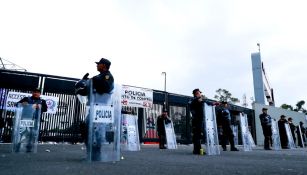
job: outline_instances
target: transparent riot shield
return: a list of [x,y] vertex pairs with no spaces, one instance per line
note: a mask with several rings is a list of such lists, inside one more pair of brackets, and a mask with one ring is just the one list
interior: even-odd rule
[[121,105],[120,100],[121,86],[115,85],[114,89],[111,93],[107,93],[101,94],[93,92],[92,84],[90,80],[89,106],[89,114],[86,120],[88,128],[87,151],[87,157],[88,161],[99,161],[103,162],[118,161],[120,160],[120,135],[121,113]]
[[[304,148],[305,147],[304,142],[303,134],[302,134],[300,125],[298,125],[299,132],[298,133],[298,137],[299,137],[298,141],[298,145],[302,144],[300,145]],[[302,143],[299,143],[300,142]]]
[[137,121],[138,119],[136,115],[126,114],[122,114],[122,123],[121,142],[121,146],[123,150],[134,151],[140,151],[140,144],[138,127],[138,123]]
[[231,125],[231,128],[233,132],[234,138],[234,144],[237,145],[238,145],[238,126],[236,125]]
[[216,120],[215,107],[213,106],[207,105],[205,102],[204,105],[204,127],[205,125],[204,129],[205,129],[204,133],[206,136],[206,151],[208,155],[220,155],[219,143],[218,136]]
[[243,147],[244,151],[252,151],[252,147],[249,136],[249,131],[248,124],[247,115],[245,114],[240,113],[240,119],[241,131],[242,139]]
[[288,147],[291,149],[295,149],[296,148],[292,135],[289,124],[287,123],[285,123],[286,132],[288,141]]
[[12,151],[15,152],[28,152],[37,153],[37,146],[39,133],[39,129],[41,112],[41,105],[33,104],[18,104],[18,106],[16,110],[14,123],[12,139]]
[[175,132],[174,131],[173,123],[171,120],[169,123],[165,123],[165,122],[164,120],[165,132],[166,136],[166,140],[167,148],[170,149],[177,149],[177,145]]
[[271,125],[272,133],[272,148],[275,150],[281,150],[281,144],[280,139],[279,130],[276,120],[272,120],[272,127]]
[[252,148],[255,148],[256,146],[256,145],[252,136],[251,132],[249,131],[248,130],[248,134],[250,145],[251,143]]

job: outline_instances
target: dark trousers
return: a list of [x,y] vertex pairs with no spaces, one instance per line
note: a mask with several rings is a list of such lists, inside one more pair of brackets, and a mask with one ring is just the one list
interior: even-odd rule
[[269,149],[270,147],[271,145],[272,147],[272,130],[270,125],[262,125],[263,132],[264,138],[264,149]]
[[159,148],[165,148],[166,140],[166,136],[161,134],[162,135],[158,135],[159,137]]
[[223,128],[222,143],[222,148],[225,149],[226,149],[227,141],[229,141],[229,143],[231,147],[231,148],[235,148],[234,141],[234,137],[232,129],[231,130],[230,125],[223,125],[222,128]]
[[201,145],[201,127],[194,127],[193,130],[193,136],[192,141],[194,146],[193,153],[198,154],[200,153]]

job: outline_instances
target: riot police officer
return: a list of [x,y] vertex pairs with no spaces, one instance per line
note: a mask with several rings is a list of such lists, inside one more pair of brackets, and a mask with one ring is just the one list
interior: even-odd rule
[[[93,84],[93,91],[98,93],[101,94],[106,93],[110,93],[114,88],[114,79],[110,71],[109,71],[111,64],[111,63],[108,59],[102,58],[101,58],[99,62],[96,62],[97,66],[97,71],[101,72],[100,73],[92,78]],[[89,88],[88,90],[89,85],[88,83],[89,77],[88,79],[89,74],[87,72],[82,79],[76,83],[75,88],[76,95],[77,94],[84,96],[87,96],[89,93]]]
[[[114,79],[110,71],[109,71],[111,64],[111,63],[108,59],[102,58],[101,58],[99,62],[95,62],[97,65],[97,69],[100,73],[92,78],[93,88],[93,92],[96,93],[100,94],[109,93],[114,89]],[[87,72],[81,80],[76,83],[75,87],[75,91],[77,95],[88,96],[90,91],[89,86],[89,77],[88,79],[89,74]],[[88,117],[87,115],[85,122],[81,124],[80,129],[81,127],[81,134],[86,143],[87,143],[88,129]]]
[[45,100],[40,97],[41,95],[40,89],[38,88],[34,88],[32,92],[32,96],[30,97],[25,97],[18,102],[19,103],[23,103],[23,104],[25,103],[33,105],[36,105],[33,107],[38,108],[39,108],[40,104],[41,106],[41,113],[46,112],[47,110],[47,105]]
[[[28,97],[25,97],[18,102],[24,105],[32,105],[32,108],[38,110],[40,110],[40,113],[36,112],[38,113],[35,112],[33,116],[32,115],[28,116],[28,114],[26,117],[35,121],[35,123],[34,127],[29,127],[29,132],[25,132],[25,131],[20,133],[21,137],[27,138],[26,152],[32,152],[33,150],[35,139],[33,132],[34,133],[39,132],[39,125],[38,121],[40,121],[41,114],[44,112],[47,112],[47,108],[48,108],[45,100],[40,97],[41,95],[40,89],[39,88],[35,88],[32,92],[32,96]],[[21,148],[21,144],[18,144],[15,151],[18,152],[19,152]]]
[[223,101],[222,104],[222,108],[220,112],[218,117],[219,117],[221,122],[223,134],[222,132],[222,145],[223,151],[227,151],[226,145],[227,141],[228,140],[229,140],[230,146],[230,150],[233,151],[240,151],[235,147],[234,142],[234,136],[233,132],[231,128],[231,117],[230,112],[228,108],[228,103],[225,101]]
[[279,120],[278,121],[278,125],[280,138],[281,144],[282,149],[289,149],[288,145],[288,141],[287,132],[285,124],[289,123],[288,122],[286,119],[286,116],[285,115],[281,115]]
[[262,126],[264,138],[264,149],[267,150],[271,150],[270,146],[272,143],[272,130],[271,128],[272,124],[272,120],[271,116],[267,114],[268,109],[267,108],[263,108],[262,110],[262,114],[259,115],[260,121]]
[[171,121],[167,114],[167,110],[165,109],[163,109],[162,115],[159,115],[157,119],[157,128],[159,140],[159,149],[166,149],[165,145],[166,143],[166,139],[165,124],[167,124],[171,122]]
[[201,142],[204,126],[203,127],[204,109],[204,103],[208,104],[209,105],[215,105],[219,103],[212,103],[205,99],[202,93],[199,89],[194,89],[192,92],[194,97],[192,101],[190,103],[190,110],[192,114],[192,132],[193,136],[192,137],[192,141],[194,146],[193,150],[193,154],[200,154],[201,146]]

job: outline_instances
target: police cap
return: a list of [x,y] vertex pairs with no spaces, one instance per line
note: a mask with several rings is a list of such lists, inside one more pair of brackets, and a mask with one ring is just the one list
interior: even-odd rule
[[195,88],[192,92],[193,96],[196,92],[200,91],[198,92],[202,93],[198,88],[196,90]]
[[40,89],[39,88],[35,88],[31,91],[34,92],[40,92]]
[[104,64],[108,67],[110,67],[111,63],[108,59],[102,58],[101,58],[99,62],[94,62],[97,64]]
[[262,111],[267,110],[269,109],[266,108],[262,108]]

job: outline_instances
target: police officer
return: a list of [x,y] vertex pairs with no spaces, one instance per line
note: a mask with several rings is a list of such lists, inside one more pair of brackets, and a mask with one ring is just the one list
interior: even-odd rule
[[[111,64],[111,63],[108,59],[102,58],[101,58],[99,62],[95,62],[97,65],[97,69],[100,73],[92,78],[93,86],[93,92],[96,93],[100,94],[109,93],[114,89],[114,79],[110,71],[109,71]],[[87,72],[81,80],[77,82],[75,86],[75,90],[76,94],[84,96],[88,96],[90,91],[89,86],[89,77],[88,79],[89,74]],[[88,125],[89,119],[87,115],[85,122],[80,124],[81,134],[85,141],[85,143],[87,143],[88,129]]]
[[102,58],[101,59],[99,62],[96,62],[97,66],[97,71],[101,72],[100,73],[92,78],[93,82],[93,86],[97,93],[101,94],[106,93],[110,93],[114,88],[114,79],[110,71],[109,71],[111,63],[108,59]]
[[200,154],[201,146],[201,141],[203,129],[204,108],[204,103],[208,104],[209,105],[215,105],[219,103],[212,103],[207,100],[202,96],[202,92],[198,89],[194,89],[192,92],[194,97],[193,99],[190,103],[190,110],[192,114],[192,134],[193,132],[192,141],[194,146],[193,150],[193,154]]
[[[36,127],[38,124],[38,118],[42,116],[41,115],[42,113],[47,111],[47,107],[48,108],[45,100],[40,97],[41,95],[40,89],[36,88],[32,91],[32,96],[28,97],[25,97],[18,102],[24,105],[32,105],[32,108],[41,110],[41,114],[35,113],[35,115],[30,117],[34,117],[33,120],[34,118],[36,122],[35,123]],[[33,145],[34,143],[33,139],[34,139],[32,132],[36,132],[35,131],[31,126],[30,131],[31,134],[30,134],[26,132],[24,133],[20,133],[21,135],[21,137],[26,137],[28,138],[28,142],[26,146],[26,151],[28,152],[32,152]],[[19,151],[21,144],[20,146],[20,143],[16,149],[17,153]]]
[[290,128],[294,143],[295,145],[296,143],[296,138],[295,133],[296,127],[293,122],[293,120],[290,116],[288,119],[288,121]]
[[299,126],[297,126],[297,130],[296,133],[297,131],[298,141],[298,146],[303,147],[304,147],[305,140],[305,136],[306,128],[305,129],[304,124],[301,120],[299,123]]
[[289,123],[288,122],[286,119],[286,116],[285,115],[281,115],[279,121],[278,119],[278,124],[280,137],[281,145],[282,149],[289,149],[288,144],[288,140],[286,128],[285,124]]
[[157,119],[157,130],[159,138],[159,148],[162,149],[166,149],[165,145],[166,143],[166,139],[165,124],[170,123],[171,121],[168,116],[167,114],[167,110],[165,109],[163,109],[162,115],[159,115]]
[[[93,91],[99,93],[97,94],[110,93],[114,88],[114,79],[110,71],[109,71],[111,64],[111,63],[108,59],[102,58],[101,58],[99,62],[95,62],[97,65],[97,71],[101,72],[100,73],[92,78],[93,84]],[[77,82],[75,86],[75,93],[83,96],[87,96],[89,94],[89,90],[88,88],[89,84],[88,83],[89,77],[88,79],[89,74],[87,73],[86,73],[81,80]]]
[[227,151],[226,145],[227,141],[228,140],[230,144],[230,150],[233,151],[240,151],[235,147],[234,142],[234,136],[233,132],[231,128],[231,117],[230,112],[228,108],[228,103],[225,101],[223,101],[222,104],[222,108],[220,112],[219,113],[220,123],[222,126],[222,145],[223,151]]
[[264,138],[264,149],[267,150],[271,150],[270,146],[272,143],[272,130],[271,128],[272,124],[272,120],[271,116],[267,114],[268,109],[267,108],[263,108],[262,110],[262,114],[259,115],[260,121],[262,126]]
[[30,104],[34,105],[34,108],[38,109],[41,105],[41,113],[46,112],[47,110],[47,105],[45,100],[40,97],[41,96],[40,89],[38,88],[34,88],[32,92],[32,96],[30,97],[25,97],[18,102],[19,103],[26,104]]

